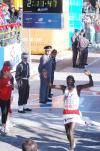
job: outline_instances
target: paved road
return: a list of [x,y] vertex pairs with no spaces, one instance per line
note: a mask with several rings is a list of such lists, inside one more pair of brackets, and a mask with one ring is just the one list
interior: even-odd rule
[[[34,68],[34,70],[36,74],[35,75],[31,77],[31,79],[30,83],[31,87],[29,103],[33,110],[32,113],[21,114],[17,113],[17,91],[15,88],[14,95],[14,99],[12,107],[13,107],[13,115],[12,119],[13,121],[16,125],[15,127],[11,128],[7,136],[4,136],[0,135],[0,147],[2,151],[21,151],[21,145],[23,141],[27,138],[31,137],[32,138],[38,143],[40,151],[56,151],[54,150],[61,151],[65,151],[68,147],[68,142],[65,133],[62,117],[63,103],[63,98],[62,93],[59,89],[58,91],[53,90],[53,94],[54,94],[52,103],[47,105],[43,106],[40,105],[38,100],[39,84],[39,77]],[[93,88],[88,89],[84,90],[81,94],[80,108],[83,114],[85,120],[89,121],[90,122],[91,120],[92,125],[86,126],[88,127],[78,126],[75,134],[76,136],[77,145],[75,151],[100,151],[100,70],[99,66],[100,62],[99,54],[95,53],[91,53],[90,57],[89,58],[89,66],[86,68],[89,69],[93,72],[94,86]],[[84,83],[88,81],[87,77],[83,74],[83,70],[81,69],[73,69],[71,66],[71,55],[70,52],[66,58],[63,54],[60,59],[58,57],[57,69],[55,75],[55,83],[58,84],[65,84],[65,80],[67,75],[72,73],[75,77],[77,85],[79,83]],[[36,67],[37,69],[38,62],[34,63],[34,67]]]

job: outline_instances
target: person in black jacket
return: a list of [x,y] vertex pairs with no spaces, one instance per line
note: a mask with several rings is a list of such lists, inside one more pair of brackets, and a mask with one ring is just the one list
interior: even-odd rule
[[28,60],[28,54],[24,52],[23,52],[21,56],[22,60],[17,66],[16,68],[16,72],[15,77],[18,87],[18,91],[19,95],[18,104],[19,107],[18,112],[21,113],[25,113],[27,111],[31,111],[31,109],[29,108],[27,108],[27,103],[29,96],[29,82],[30,72],[29,63],[27,62]]
[[[55,49],[53,49],[51,53],[51,58],[52,64],[52,68],[51,81],[52,85],[54,81],[54,73],[56,69],[56,62],[57,50]],[[48,97],[51,98],[53,94],[51,94],[51,88],[49,89],[49,93]]]
[[76,144],[75,143],[74,134],[75,128],[77,123],[85,125],[86,124],[84,120],[82,118],[81,112],[79,110],[79,101],[81,90],[89,87],[93,86],[93,82],[92,77],[90,71],[85,70],[85,76],[86,74],[89,78],[89,83],[75,86],[75,80],[73,76],[71,75],[70,75],[66,78],[66,82],[67,86],[61,85],[51,85],[50,87],[57,89],[61,89],[63,91],[64,95],[64,108],[63,112],[64,124],[66,132],[67,137],[70,144],[70,148],[69,149],[70,151],[74,151],[74,149]]
[[12,4],[9,10],[10,14],[10,17],[11,23],[16,23],[16,21],[18,17],[18,12]]
[[74,33],[71,38],[72,44],[72,62],[73,68],[74,68],[78,67],[77,63],[78,51],[79,51],[78,46],[78,40],[79,30],[77,29],[75,29]]

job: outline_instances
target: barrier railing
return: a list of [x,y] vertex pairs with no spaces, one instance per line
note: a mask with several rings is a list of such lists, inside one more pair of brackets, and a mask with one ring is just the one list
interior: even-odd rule
[[19,23],[12,23],[14,24],[9,24],[0,26],[0,46],[3,47],[4,47],[11,44],[18,42],[19,44],[20,40],[20,32],[21,24]]

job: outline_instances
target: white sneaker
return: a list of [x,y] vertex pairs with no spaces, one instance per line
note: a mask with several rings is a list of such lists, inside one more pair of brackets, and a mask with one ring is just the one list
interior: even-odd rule
[[7,122],[7,128],[11,128],[15,126],[15,122],[14,124],[12,121],[8,121],[10,122]]
[[76,144],[75,140],[74,142],[74,146],[73,146],[75,150]]
[[0,133],[5,135],[7,132],[5,127],[3,125],[0,130]]
[[69,151],[74,151],[74,150],[76,146],[76,142],[74,141],[73,149],[70,149],[70,147],[69,147]]

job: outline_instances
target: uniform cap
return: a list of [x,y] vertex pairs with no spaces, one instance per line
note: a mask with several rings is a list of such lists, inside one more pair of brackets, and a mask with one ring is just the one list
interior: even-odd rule
[[50,45],[44,47],[45,51],[47,49],[52,49],[52,46],[48,46]]
[[79,29],[75,29],[75,32],[79,32]]

